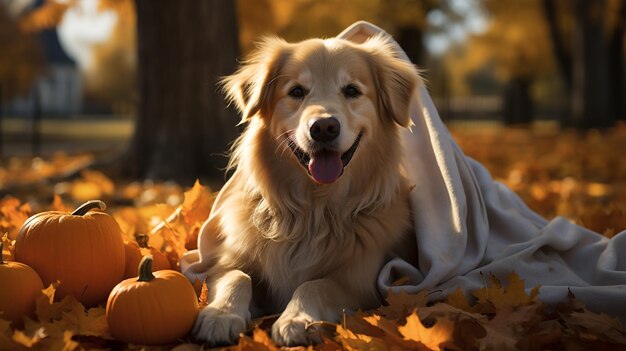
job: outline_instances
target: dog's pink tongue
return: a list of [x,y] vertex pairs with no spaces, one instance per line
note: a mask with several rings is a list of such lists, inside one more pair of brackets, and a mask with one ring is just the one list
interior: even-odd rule
[[343,164],[340,156],[338,153],[328,152],[320,152],[312,155],[308,168],[311,175],[318,183],[325,184],[329,184],[335,182],[341,175],[343,171]]

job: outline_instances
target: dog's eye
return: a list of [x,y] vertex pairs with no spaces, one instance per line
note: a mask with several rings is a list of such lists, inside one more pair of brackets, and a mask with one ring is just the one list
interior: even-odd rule
[[362,94],[359,89],[355,86],[351,84],[349,84],[342,89],[342,92],[346,98],[356,98],[362,95]]
[[296,99],[303,99],[306,94],[307,93],[304,87],[298,85],[294,87],[289,91],[288,95]]

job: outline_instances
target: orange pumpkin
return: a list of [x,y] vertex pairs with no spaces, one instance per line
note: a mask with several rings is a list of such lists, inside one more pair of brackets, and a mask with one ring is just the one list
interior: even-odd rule
[[152,258],[149,254],[143,258],[140,264],[138,277],[127,279],[121,282],[114,288],[109,297],[106,308],[106,316],[110,333],[114,338],[128,343],[154,345],[171,343],[188,334],[195,322],[198,312],[198,301],[193,287],[186,277],[180,273],[172,270],[163,270],[152,273]]
[[[137,242],[133,241],[125,242],[125,261],[126,259],[124,278],[136,277],[137,273],[137,268],[142,258],[141,248]],[[152,266],[153,272],[172,268],[167,257],[158,250],[152,247],[149,247],[150,254],[153,254],[153,262]]]
[[2,243],[0,243],[0,318],[5,320],[12,321],[14,327],[21,327],[23,324],[23,317],[32,315],[34,311],[36,298],[41,292],[43,288],[43,284],[40,278],[34,270],[27,265],[17,262],[4,262],[1,254],[2,250]]
[[15,250],[15,259],[32,267],[40,276],[45,286],[60,279],[60,284],[55,295],[59,300],[68,295],[73,295],[87,307],[93,306],[105,300],[113,287],[123,279],[125,264],[124,245],[120,228],[116,221],[107,213],[89,210],[97,208],[103,211],[106,207],[102,201],[95,200],[87,202],[71,213],[55,211],[43,212],[30,217],[23,225],[16,239]]

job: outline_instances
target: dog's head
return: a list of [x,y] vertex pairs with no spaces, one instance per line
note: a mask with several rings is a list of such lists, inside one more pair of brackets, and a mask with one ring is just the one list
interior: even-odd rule
[[419,76],[414,66],[399,58],[389,37],[380,35],[359,44],[340,39],[313,39],[293,44],[274,38],[265,39],[259,48],[237,73],[224,79],[224,84],[228,97],[236,104],[243,116],[242,123],[257,117],[270,132],[280,146],[288,147],[293,160],[299,162],[317,183],[326,184],[335,182],[354,157],[368,157],[359,153],[360,145],[375,143],[382,133],[410,126],[409,106],[412,95],[419,81]]

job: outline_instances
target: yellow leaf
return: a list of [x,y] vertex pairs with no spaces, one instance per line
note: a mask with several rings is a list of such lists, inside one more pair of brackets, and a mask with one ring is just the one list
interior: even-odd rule
[[35,300],[35,312],[40,322],[52,322],[50,321],[61,319],[63,313],[72,310],[77,304],[82,306],[73,296],[69,295],[65,297],[62,301],[54,302],[54,300],[56,289],[61,282],[57,281],[46,288],[42,290],[42,294]]
[[345,349],[350,350],[382,351],[388,350],[386,343],[382,340],[378,338],[372,337],[367,335],[359,334],[352,332],[351,330],[345,329],[339,324],[336,329],[337,334],[336,339],[338,342],[342,344]]
[[449,294],[446,298],[446,303],[452,306],[465,311],[470,312],[475,312],[469,304],[469,303],[460,288],[458,288],[451,294]]
[[32,336],[27,335],[23,332],[19,330],[16,330],[13,335],[13,341],[19,344],[28,348],[32,348],[35,345],[39,343],[42,339],[46,337],[46,335],[43,328],[38,328]]
[[185,222],[189,225],[192,225],[204,222],[208,217],[210,213],[215,197],[208,188],[200,184],[199,180],[196,180],[194,186],[188,191],[184,192],[184,199],[181,213]]
[[482,320],[481,323],[486,332],[486,336],[479,340],[480,349],[507,350],[517,349],[518,342],[524,338],[531,327],[541,321],[541,312],[544,305],[539,301],[533,304],[517,306],[503,306],[497,310],[496,314],[491,320]]
[[384,340],[391,350],[429,350],[423,343],[405,339],[399,332],[397,323],[378,315],[374,314],[369,316],[363,317],[364,320],[377,328],[383,334],[379,336]]
[[79,347],[79,343],[72,340],[74,333],[66,329],[59,337],[51,339],[47,349],[51,350],[68,351],[73,351]]
[[425,327],[420,320],[416,312],[414,312],[408,316],[406,324],[397,328],[405,339],[419,342],[433,350],[440,350],[442,345],[452,341],[454,330],[454,325],[448,318],[437,318],[435,324],[429,328]]
[[61,197],[57,194],[55,194],[54,197],[52,204],[50,206],[50,210],[54,211],[69,212],[70,212],[70,208],[64,203]]
[[267,350],[272,351],[276,351],[279,349],[273,341],[264,330],[257,328],[253,330],[253,341],[262,344],[266,346]]
[[573,312],[568,316],[562,316],[568,326],[573,327],[584,328],[584,331],[592,333],[596,335],[617,343],[626,345],[626,330],[619,320],[604,313],[596,313],[583,308],[582,312]]
[[81,177],[87,182],[91,183],[95,185],[99,188],[103,195],[109,196],[114,194],[115,190],[115,185],[113,181],[101,172],[88,169],[84,169],[86,170],[81,171]]
[[106,319],[105,310],[103,307],[97,307],[87,310],[80,304],[76,304],[70,311],[64,312],[60,322],[66,324],[77,335],[94,336],[105,338],[112,338],[110,336]]
[[508,276],[509,284],[505,289],[498,279],[492,274],[490,274],[490,286],[486,286],[473,293],[478,298],[480,303],[490,302],[498,309],[505,306],[519,306],[532,304],[535,300],[539,291],[539,286],[535,287],[531,290],[530,295],[526,294],[524,287],[524,282],[513,270]]
[[13,257],[13,249],[15,241],[8,238],[8,233],[6,233],[2,236],[1,240],[2,244],[2,252],[0,253],[2,256],[3,260],[7,261],[11,261],[14,260]]
[[377,313],[384,316],[389,319],[399,319],[405,317],[417,308],[424,307],[428,302],[428,293],[425,289],[416,294],[410,294],[403,290],[395,293],[392,289],[386,298],[388,306],[382,306],[377,309]]
[[8,238],[14,241],[23,223],[30,217],[31,211],[30,207],[27,203],[22,205],[20,204],[20,200],[10,196],[8,196],[0,200],[0,233],[8,233]]
[[11,322],[7,321],[3,319],[0,319],[0,350],[4,351],[15,350],[16,346],[12,338],[13,330],[11,327]]

